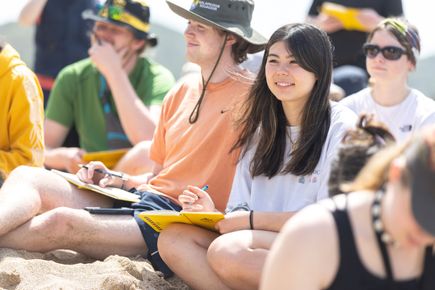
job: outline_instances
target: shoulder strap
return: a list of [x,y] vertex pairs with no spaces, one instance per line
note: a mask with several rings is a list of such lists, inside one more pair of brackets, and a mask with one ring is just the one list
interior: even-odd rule
[[[386,275],[387,284],[388,282],[388,287],[392,287],[393,283],[393,271],[391,267],[390,257],[388,256],[387,247],[383,241],[382,240],[382,234],[378,231],[376,231],[373,227],[373,231],[375,232],[376,237],[376,241],[381,252],[382,260],[382,262],[384,265],[385,272],[387,276]],[[375,198],[373,201],[370,211],[374,209],[372,208],[376,205],[380,206],[380,200]],[[376,222],[376,218],[373,214],[372,217],[372,222],[373,224]],[[375,194],[379,194],[381,192],[379,192]]]
[[386,273],[386,278],[388,282],[389,285],[391,286],[393,282],[393,276],[391,264],[390,260],[385,243],[382,241],[381,236],[378,232],[375,231],[378,245],[381,252],[383,262]]
[[[356,246],[352,228],[350,222],[349,216],[347,210],[347,198],[346,196],[345,207],[340,209],[337,205],[335,211],[332,212],[333,217],[337,227],[337,231],[339,240],[340,258],[340,264],[337,275],[338,277],[338,273],[342,271],[346,271],[346,273],[357,273],[354,271],[358,271],[361,269],[353,269],[361,264],[358,254]],[[342,277],[347,275],[343,273]]]
[[428,290],[434,289],[435,287],[435,258],[433,252],[433,246],[430,246],[426,248],[425,254],[423,271],[420,282],[419,289]]

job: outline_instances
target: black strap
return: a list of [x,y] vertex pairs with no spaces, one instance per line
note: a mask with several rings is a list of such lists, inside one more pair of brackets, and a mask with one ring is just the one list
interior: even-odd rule
[[209,82],[213,75],[219,63],[225,48],[225,45],[227,41],[228,35],[228,33],[225,33],[224,41],[223,42],[219,55],[215,64],[207,80],[207,81],[204,82],[204,78],[202,76],[202,81],[203,85],[201,94],[194,108],[189,117],[189,123],[192,124],[196,122],[198,120],[200,108]]
[[[381,233],[375,230],[374,230],[376,237],[377,242],[379,249],[380,249],[384,267],[386,274],[386,279],[388,283],[388,287],[391,288],[393,284],[394,279],[393,278],[391,263],[387,250],[386,246],[382,239]],[[376,205],[381,207],[380,203],[380,199],[379,201],[376,197],[372,202],[371,211]],[[372,215],[372,224],[375,224],[376,220],[376,216]]]
[[381,234],[375,231],[376,235],[376,239],[381,252],[383,262],[385,271],[386,271],[386,278],[388,282],[389,286],[389,289],[393,284],[393,276],[390,258],[389,257],[385,243],[383,242],[381,238]]
[[435,267],[433,251],[433,248],[434,247],[430,246],[426,248],[425,253],[424,263],[422,276],[421,277],[419,285],[419,289],[426,290],[430,290],[434,289],[435,283]]
[[354,236],[350,221],[349,215],[347,211],[347,195],[345,198],[345,205],[344,209],[339,209],[335,201],[334,202],[336,207],[332,214],[337,227],[338,236],[339,240],[340,256],[340,268],[346,269],[346,273],[349,269],[352,273],[351,267],[356,272],[360,270],[358,266],[360,263]]

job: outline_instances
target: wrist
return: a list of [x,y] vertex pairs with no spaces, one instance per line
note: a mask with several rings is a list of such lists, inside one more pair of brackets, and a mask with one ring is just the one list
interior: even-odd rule
[[127,191],[129,190],[127,189],[131,187],[128,187],[129,175],[122,172],[120,172],[120,177],[119,177],[121,180],[121,184],[120,189],[124,190],[128,190]]

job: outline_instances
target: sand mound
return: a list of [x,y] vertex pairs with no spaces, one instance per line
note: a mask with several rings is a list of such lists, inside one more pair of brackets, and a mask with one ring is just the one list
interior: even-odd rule
[[161,277],[160,273],[154,271],[149,262],[141,257],[131,258],[119,256],[111,256],[102,261],[96,261],[73,251],[59,250],[44,254],[8,249],[0,249],[0,289],[7,289],[85,289],[102,289],[113,290],[126,289],[130,290],[137,289],[190,289],[177,277],[166,280]]

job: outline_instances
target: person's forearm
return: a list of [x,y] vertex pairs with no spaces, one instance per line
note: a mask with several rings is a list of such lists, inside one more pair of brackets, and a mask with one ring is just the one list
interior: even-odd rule
[[144,173],[146,174],[132,176],[128,175],[126,175],[127,180],[126,181],[124,185],[124,189],[126,190],[130,190],[132,188],[136,188],[140,186],[148,183],[148,181],[155,175],[152,173]]
[[30,26],[35,24],[38,18],[41,14],[48,0],[29,0],[25,6],[23,8],[20,13],[19,18],[19,23],[22,25]]
[[153,136],[157,121],[153,117],[149,109],[144,105],[142,101],[137,95],[131,84],[129,79],[125,71],[116,71],[106,77],[112,93],[120,120],[126,134],[131,142],[135,144],[145,140],[151,140]]
[[268,231],[279,232],[287,220],[291,218],[296,212],[259,212],[253,211],[253,228],[256,230],[263,230]]
[[65,150],[64,146],[59,148],[53,148],[55,149],[46,148],[44,155],[45,159],[44,163],[45,167],[52,169],[64,170],[66,169],[66,165],[65,158],[66,160],[65,154]]

